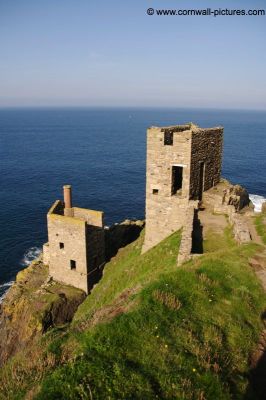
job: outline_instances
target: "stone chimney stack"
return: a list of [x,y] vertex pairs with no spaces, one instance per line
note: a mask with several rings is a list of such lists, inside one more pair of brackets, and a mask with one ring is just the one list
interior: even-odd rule
[[64,200],[64,215],[67,216],[73,216],[72,203],[72,189],[71,185],[65,185],[63,186]]

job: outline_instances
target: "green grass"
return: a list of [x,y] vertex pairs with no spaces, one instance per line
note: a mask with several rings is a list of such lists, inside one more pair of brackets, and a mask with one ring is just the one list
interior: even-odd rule
[[[91,316],[96,309],[96,298],[102,307],[112,300],[127,285],[133,287],[141,281],[143,287],[139,295],[137,304],[130,312],[120,315],[109,322],[75,334],[75,339],[78,344],[78,353],[69,363],[56,369],[53,373],[46,376],[37,399],[144,399],[242,399],[247,388],[248,357],[257,340],[261,328],[260,315],[265,304],[265,298],[260,285],[247,263],[248,258],[257,249],[254,245],[238,247],[230,240],[230,233],[227,231],[224,237],[215,239],[215,244],[218,239],[227,246],[188,263],[181,268],[176,268],[176,256],[174,251],[179,240],[177,233],[146,255],[140,256],[138,246],[128,248],[124,254],[111,265],[94,295],[86,301],[80,309],[76,319],[76,324],[84,313]],[[110,283],[112,269],[116,282]],[[210,248],[213,240],[211,235],[208,239]],[[101,285],[106,288],[106,292],[101,294]],[[123,273],[125,267],[128,273]]]
[[141,286],[145,285],[149,282],[156,280],[161,274],[175,270],[178,251],[180,243],[180,231],[174,234],[150,251],[142,255],[141,254],[144,232],[142,232],[141,237],[137,240],[119,251],[117,255],[105,266],[103,279],[93,289],[92,293],[83,303],[79,308],[74,319],[74,324],[87,320],[98,310],[106,305],[111,303],[126,289],[131,289],[133,292],[138,291]]
[[4,398],[19,399],[33,387],[34,398],[40,400],[57,399],[174,399],[195,400],[243,399],[248,389],[248,359],[257,342],[262,326],[260,316],[265,306],[265,296],[259,282],[248,264],[248,260],[259,248],[255,245],[237,246],[232,239],[230,230],[226,230],[224,235],[215,235],[210,231],[203,247],[207,253],[179,267],[175,266],[180,237],[179,231],[145,254],[140,254],[142,237],[124,249],[107,265],[103,278],[80,307],[69,330],[63,334],[53,331],[41,343],[47,361],[38,379],[33,379],[39,368],[28,365],[24,371],[21,361],[15,372],[23,375],[16,388],[12,379],[14,365],[6,375]]
[[224,233],[223,235],[218,234],[209,228],[207,236],[203,243],[204,250],[203,248],[204,253],[216,252],[222,250],[227,249],[234,248],[236,244],[232,236],[231,228],[229,226],[225,228]]
[[261,237],[264,244],[266,244],[266,213],[260,213],[259,215],[255,217],[255,224],[257,232]]

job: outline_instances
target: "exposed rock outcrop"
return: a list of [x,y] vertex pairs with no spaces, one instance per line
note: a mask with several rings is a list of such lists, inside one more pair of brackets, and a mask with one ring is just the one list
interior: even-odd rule
[[233,205],[236,211],[239,211],[250,204],[248,203],[250,202],[248,193],[246,189],[239,185],[231,185],[226,189],[225,190],[223,200],[223,204],[229,205]]
[[233,228],[234,237],[239,244],[247,243],[251,241],[251,236],[248,225],[247,221],[243,215],[239,212],[250,205],[249,195],[246,189],[239,185],[233,185],[223,178],[220,183],[216,186],[204,193],[203,200],[204,204],[211,208],[214,213],[225,214],[229,217],[229,221]]
[[250,202],[248,193],[246,189],[239,185],[234,185],[222,178],[220,183],[203,194],[203,201],[208,204],[212,206],[215,212],[224,212],[227,206],[233,206],[235,211],[238,212],[244,208],[244,207],[249,206]]
[[[18,351],[26,347],[36,340],[49,329],[55,327],[59,327],[71,321],[78,307],[85,300],[86,294],[82,290],[56,282],[49,275],[49,271],[48,266],[43,264],[42,260],[36,260],[27,268],[18,273],[15,282],[8,292],[2,304],[0,304],[0,366]],[[120,248],[135,240],[139,235],[144,226],[144,221],[135,221],[125,220],[124,222],[114,225],[105,231],[107,260],[114,256]]]
[[27,268],[18,273],[15,284],[9,290],[3,302],[0,306],[0,365],[4,362],[11,356],[37,338],[51,327],[60,326],[71,321],[76,310],[79,305],[85,298],[85,293],[78,289],[57,283],[51,280],[48,275],[48,268],[40,261],[35,261]]

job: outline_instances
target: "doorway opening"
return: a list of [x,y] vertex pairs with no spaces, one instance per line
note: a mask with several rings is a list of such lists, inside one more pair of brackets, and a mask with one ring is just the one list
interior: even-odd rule
[[183,167],[179,166],[173,166],[172,169],[172,189],[171,194],[173,195],[178,194],[180,193],[182,189],[183,173]]

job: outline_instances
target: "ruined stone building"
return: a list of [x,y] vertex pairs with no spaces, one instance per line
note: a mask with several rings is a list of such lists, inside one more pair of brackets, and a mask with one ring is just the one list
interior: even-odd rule
[[93,285],[96,275],[105,262],[105,249],[103,212],[80,208],[72,206],[72,199],[71,186],[67,185],[64,188],[64,202],[57,200],[50,209],[47,216],[48,230],[48,241],[43,248],[43,257],[44,263],[49,265],[49,275],[57,281],[77,287],[88,293]]
[[[195,239],[200,204],[208,204],[212,212],[217,213],[227,214],[230,222],[233,226],[234,235],[238,243],[247,243],[251,238],[250,233],[241,216],[238,212],[250,203],[247,191],[239,185],[232,185],[221,178],[222,153],[223,145],[223,127],[203,128],[190,124],[166,127],[151,127],[147,132],[146,202],[146,221],[145,236],[142,252],[147,251],[174,232],[183,227],[177,261],[178,265],[190,259],[193,249],[193,236]],[[43,252],[44,263],[49,265],[49,271],[52,278],[57,281],[77,287],[89,293],[105,263],[115,254],[118,249],[136,238],[142,228],[139,220],[132,231],[131,224],[125,222],[112,229],[105,231],[103,221],[103,212],[80,208],[72,206],[71,186],[66,185],[64,189],[64,202],[57,200],[48,212],[48,243],[44,245]]]
[[147,155],[146,178],[146,220],[145,239],[143,247],[143,253],[157,244],[169,235],[179,229],[185,224],[187,211],[190,206],[195,207],[197,202],[202,200],[203,192],[211,188],[219,183],[221,175],[223,140],[223,128],[219,127],[203,129],[193,124],[165,127],[152,127],[147,130]]

